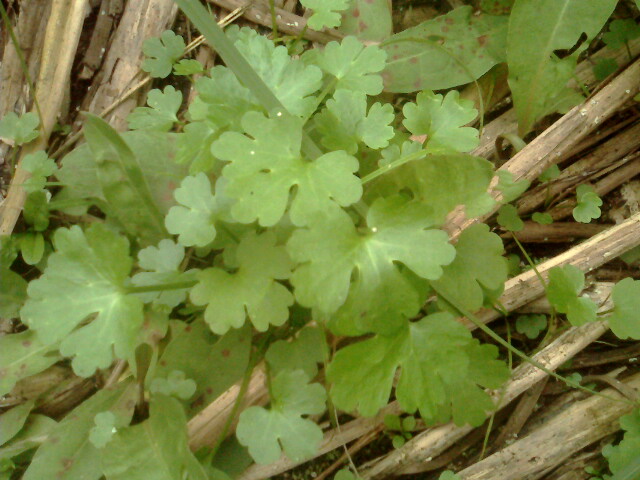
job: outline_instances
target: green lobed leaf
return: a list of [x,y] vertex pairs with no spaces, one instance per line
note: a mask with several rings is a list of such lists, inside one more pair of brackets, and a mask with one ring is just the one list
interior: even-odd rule
[[542,331],[547,328],[547,319],[545,315],[541,314],[537,315],[521,315],[516,318],[516,332],[523,334],[530,339],[534,339],[538,337]]
[[248,447],[251,455],[257,463],[266,464],[275,462],[280,456],[282,450],[293,462],[300,462],[314,455],[322,438],[322,431],[316,423],[303,417],[303,415],[321,414],[325,409],[325,390],[319,383],[309,384],[305,373],[300,370],[283,370],[271,380],[271,406],[269,410],[256,406],[250,407],[241,413],[236,431],[236,435],[240,443]]
[[612,299],[614,303],[614,311],[607,319],[611,329],[615,335],[622,339],[631,338],[636,339],[640,339],[640,322],[638,318],[638,312],[640,308],[640,281],[636,281],[631,278],[625,278],[616,284],[612,290]]
[[8,112],[0,120],[0,140],[11,145],[21,145],[29,142],[36,138],[39,134],[38,125],[39,127],[39,116],[34,112],[28,112],[19,117],[15,112]]
[[[132,283],[137,286],[148,286],[187,282],[195,280],[195,270],[184,272],[180,271],[180,266],[183,260],[185,252],[184,247],[175,243],[171,240],[165,239],[160,241],[157,247],[153,246],[147,247],[138,252],[139,264],[140,268],[149,271],[136,273],[131,279]],[[174,289],[163,291],[151,292],[136,294],[143,302],[164,305],[172,308],[176,307],[186,299],[188,288]]]
[[320,30],[326,27],[332,28],[340,26],[341,18],[341,12],[345,11],[349,6],[351,0],[301,0],[301,4],[305,7],[313,10],[313,14],[307,19],[307,25],[314,30]]
[[[509,82],[518,119],[519,135],[522,137],[531,130],[536,121],[547,114],[558,111],[562,112],[582,101],[581,95],[566,87],[567,82],[573,77],[578,55],[588,46],[590,41],[600,30],[610,16],[617,2],[616,0],[602,0],[595,2],[586,2],[582,0],[516,0],[509,19],[509,29],[507,45],[507,57],[509,69]],[[555,51],[572,49],[578,43],[578,48],[569,55],[561,59],[556,55]],[[565,108],[558,108],[561,104]]]
[[498,212],[497,219],[498,224],[507,230],[515,232],[521,231],[524,227],[524,222],[520,218],[518,214],[518,209],[514,206],[510,204],[506,204],[501,207]]
[[550,213],[544,212],[545,213],[538,212],[534,212],[531,218],[533,221],[542,225],[548,225],[553,223],[553,218]]
[[340,470],[339,470],[334,477],[334,480],[356,480],[360,477],[358,477],[351,472],[348,468],[344,468]]
[[323,338],[323,334],[318,328],[310,327],[306,327],[300,331],[296,337],[291,341],[280,340],[270,345],[265,357],[273,374],[276,374],[286,369],[293,370],[302,370],[306,375],[309,380],[314,378],[318,371],[317,363],[322,363],[325,357],[326,346]]
[[35,192],[44,188],[48,177],[57,172],[58,168],[54,160],[49,158],[45,151],[39,151],[34,153],[30,153],[25,156],[22,161],[22,168],[32,174],[22,185],[22,187],[26,193],[30,193]]
[[154,89],[149,92],[147,98],[147,103],[148,107],[138,107],[126,118],[130,129],[156,130],[163,132],[169,131],[178,120],[177,114],[182,102],[182,92],[178,91],[171,85],[164,87],[164,92],[158,89]]
[[354,37],[348,36],[340,42],[329,42],[323,50],[313,49],[306,51],[301,58],[307,65],[316,65],[332,77],[335,82],[335,89],[344,89],[362,92],[372,96],[380,94],[383,87],[382,78],[379,74],[385,67],[386,53],[377,46],[372,45],[366,46]]
[[392,336],[377,336],[346,347],[338,351],[328,369],[327,378],[332,383],[331,397],[338,408],[348,411],[357,410],[365,416],[373,415],[388,402],[396,370],[401,369],[396,396],[402,408],[410,414],[418,410],[428,423],[452,420],[459,425],[465,424],[478,425],[484,421],[486,412],[493,409],[492,399],[480,387],[498,388],[508,377],[509,373],[504,363],[495,360],[498,352],[496,346],[479,344],[464,326],[455,321],[454,317],[447,313],[435,313],[417,322],[408,323]]
[[382,48],[387,52],[388,58],[383,75],[386,92],[404,93],[425,90],[441,90],[473,82],[495,65],[505,61],[505,50],[507,27],[507,18],[502,16],[482,15],[474,15],[472,6],[461,6],[444,15],[428,20],[394,35],[382,43]]
[[373,149],[380,149],[388,146],[390,140],[394,135],[394,129],[390,124],[394,119],[393,107],[389,104],[374,103],[367,111],[366,95],[361,92],[346,90],[337,90],[332,98],[326,102],[326,108],[314,116],[315,125],[321,136],[321,142],[328,150],[343,150],[352,155],[358,151],[360,144],[364,144]]
[[205,322],[201,318],[189,324],[176,321],[171,321],[171,340],[165,348],[155,371],[155,375],[166,378],[172,370],[180,370],[189,378],[194,380],[196,384],[196,390],[188,406],[189,417],[195,414],[242,378],[248,363],[251,345],[251,330],[248,325],[244,328],[231,330],[221,337],[216,337]]
[[613,74],[618,70],[619,66],[616,60],[612,58],[604,58],[597,61],[592,70],[595,77],[597,81],[601,81],[605,80],[608,76]]
[[169,30],[165,30],[159,38],[155,37],[145,40],[143,44],[143,52],[147,58],[143,62],[141,68],[155,78],[165,78],[171,73],[173,66],[182,56],[186,46],[182,37]]
[[100,462],[105,476],[110,480],[174,480],[186,478],[193,480],[205,480],[209,478],[188,447],[186,419],[183,409],[179,402],[173,398],[161,395],[156,395],[151,398],[149,418],[141,423],[118,431],[109,443],[107,448],[101,450]]
[[552,268],[549,272],[549,280],[547,288],[547,297],[552,306],[559,312],[567,315],[567,318],[572,325],[578,326],[596,320],[597,305],[589,298],[578,296],[584,288],[584,275],[582,271],[573,265],[565,265],[565,266]]
[[291,278],[297,301],[303,306],[317,308],[326,313],[334,313],[346,300],[353,272],[357,271],[367,289],[387,286],[385,280],[391,278],[394,283],[397,271],[396,261],[402,263],[422,278],[434,280],[442,276],[442,267],[452,262],[456,251],[448,242],[448,237],[445,232],[429,228],[434,224],[418,203],[403,204],[399,196],[391,199],[380,199],[371,206],[367,215],[367,230],[361,234],[357,232],[349,216],[344,211],[338,211],[330,217],[319,219],[306,230],[298,230],[293,233],[287,245],[289,253],[293,259],[301,264]]
[[503,257],[504,249],[501,238],[490,230],[486,224],[474,224],[462,232],[456,245],[456,256],[452,263],[444,267],[444,274],[438,279],[431,282],[436,288],[454,299],[467,310],[475,311],[481,308],[484,302],[485,290],[494,290],[499,288],[503,285],[507,278],[508,271],[506,259]]
[[[101,224],[92,224],[84,233],[78,226],[57,229],[53,238],[55,252],[50,255],[43,276],[29,283],[28,292],[29,298],[20,312],[22,321],[33,329],[41,340],[51,343],[61,341],[60,350],[63,355],[75,357],[72,363],[75,372],[81,376],[90,376],[99,368],[106,368],[112,363],[114,356],[123,359],[133,359],[139,329],[143,320],[141,299],[126,293],[125,285],[133,263],[129,255],[129,243],[125,238],[110,231]],[[81,326],[89,316],[95,314],[93,320]]]
[[174,65],[173,73],[176,75],[180,75],[185,76],[197,74],[204,73],[204,68],[202,64],[197,60],[193,59],[183,59]]
[[640,25],[633,19],[614,19],[609,26],[609,31],[602,36],[602,39],[609,48],[616,49],[621,48],[630,41],[636,38],[640,37]]
[[355,36],[361,41],[379,42],[384,40],[390,36],[393,32],[392,12],[391,5],[387,0],[352,0],[349,7],[342,15],[342,19],[339,31],[347,36]]
[[607,459],[611,472],[615,474],[621,472],[628,466],[637,460],[640,449],[640,409],[635,408],[631,413],[620,417],[620,426],[625,432],[622,441],[616,445],[607,445],[602,449],[602,453]]
[[459,98],[459,92],[454,90],[447,93],[444,97],[440,94],[435,94],[431,91],[423,91],[418,94],[415,103],[406,103],[403,108],[405,118],[402,124],[414,135],[427,135],[427,147],[431,149],[449,148],[459,152],[467,152],[472,150],[479,144],[478,129],[463,126],[476,119],[478,112],[473,106],[473,101]]
[[[494,173],[492,164],[484,159],[463,154],[451,154],[429,155],[423,159],[407,163],[377,179],[373,193],[380,195],[392,195],[401,190],[409,190],[415,199],[423,203],[425,211],[431,212],[435,224],[443,224],[447,214],[458,205],[465,205],[467,216],[473,217],[488,211],[494,203],[493,198],[486,192]],[[393,146],[383,151],[382,167],[399,158],[419,149],[419,144],[406,142],[401,150]]]
[[198,273],[198,284],[191,290],[190,299],[196,305],[207,305],[205,312],[205,319],[214,333],[223,335],[231,328],[241,328],[248,317],[258,331],[264,331],[271,325],[281,326],[289,317],[288,308],[294,303],[292,294],[281,284],[275,281],[289,278],[293,265],[284,247],[276,245],[276,236],[271,232],[266,232],[260,235],[250,232],[241,239],[236,255],[238,266],[237,272],[230,274],[220,268],[208,268]]
[[286,210],[292,188],[298,186],[291,201],[290,216],[293,224],[299,226],[306,225],[315,215],[329,212],[339,206],[347,206],[359,200],[362,194],[362,186],[359,178],[353,174],[359,167],[357,159],[341,151],[327,153],[313,161],[304,160],[300,151],[302,139],[302,122],[294,117],[286,116],[267,118],[256,112],[249,112],[243,117],[242,124],[247,136],[234,132],[226,132],[212,146],[213,153],[223,160],[231,162],[223,168],[223,175],[228,181],[224,194],[237,201],[231,206],[231,216],[240,223],[250,223],[256,220],[263,226],[272,226],[279,222]]
[[149,386],[149,391],[155,394],[159,393],[168,396],[174,396],[179,399],[184,400],[190,399],[196,391],[197,386],[194,380],[186,377],[185,373],[179,370],[172,370],[166,378],[156,376],[151,382]]
[[116,418],[114,414],[109,411],[97,413],[94,419],[94,425],[89,432],[89,441],[97,448],[102,448],[107,445],[112,438],[116,430],[115,423],[116,425]]
[[497,189],[502,193],[504,202],[508,203],[513,201],[520,197],[530,186],[530,181],[526,179],[522,179],[517,181],[514,181],[512,172],[505,170],[499,170],[495,172],[499,179]]
[[210,122],[203,121],[201,122],[189,122],[183,129],[183,131],[177,134],[176,145],[175,162],[179,164],[189,164],[189,174],[194,175],[202,172],[207,173],[212,171],[219,162],[216,159],[211,152],[211,144],[216,139],[215,128]]
[[[70,480],[74,479],[95,480],[102,478],[103,472],[100,465],[100,461],[105,452],[109,451],[112,445],[103,450],[97,449],[89,439],[91,430],[95,425],[95,418],[98,413],[110,411],[115,417],[114,428],[121,429],[130,423],[137,398],[137,387],[134,383],[126,381],[113,388],[101,390],[79,405],[55,426],[37,451],[23,477],[26,480]],[[134,451],[129,449],[129,455]]]
[[37,414],[32,414],[27,418],[23,427],[17,435],[13,437],[9,443],[0,449],[0,462],[9,460],[21,454],[39,446],[47,439],[56,424],[54,420],[46,416]]
[[551,180],[555,179],[559,177],[561,172],[557,164],[554,164],[546,169],[539,175],[538,180],[541,182],[547,182]]
[[0,395],[4,395],[10,392],[18,381],[40,372],[59,361],[60,357],[56,352],[58,344],[54,341],[42,342],[32,329],[0,337]]
[[46,231],[49,225],[50,210],[49,197],[49,193],[43,189],[27,194],[23,210],[23,217],[26,223],[32,226],[33,230],[37,232],[42,232]]
[[593,189],[594,188],[589,185],[584,184],[577,187],[576,192],[577,203],[572,212],[574,219],[579,222],[584,223],[589,223],[592,219],[596,219],[600,217],[601,211],[599,207],[603,204],[602,200]]

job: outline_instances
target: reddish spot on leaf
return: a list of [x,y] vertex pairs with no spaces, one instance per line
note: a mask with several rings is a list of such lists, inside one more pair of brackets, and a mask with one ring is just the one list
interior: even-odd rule
[[412,64],[416,64],[418,63],[418,59],[415,57],[413,57],[409,59],[409,62]]
[[143,323],[142,329],[147,330],[149,328],[150,324],[150,322],[149,321],[145,319]]
[[206,392],[209,396],[210,395],[213,393],[213,389],[210,387],[209,386],[206,390]]
[[445,33],[449,31],[449,27],[447,26],[443,26],[442,28],[441,26],[441,30],[444,34]]
[[365,3],[371,4],[374,3],[374,0],[365,0]]
[[353,17],[357,17],[356,18],[360,16],[360,12],[358,8],[355,8],[352,13]]
[[7,369],[6,368],[2,368],[1,370],[0,368],[0,378],[2,378],[6,377],[7,373]]
[[420,90],[421,88],[421,83],[419,79],[415,81],[414,82],[414,89],[416,90]]
[[26,340],[22,342],[22,346],[26,348],[29,348],[31,346],[32,342],[28,340]]
[[451,18],[446,18],[445,21],[448,25],[450,25],[454,24],[454,20]]
[[365,23],[366,22],[360,21],[358,25],[360,30],[363,31],[367,29],[368,27],[369,26]]
[[186,326],[186,327],[184,331],[187,333],[191,332],[192,328],[191,325],[190,325]]
[[194,409],[203,405],[204,403],[204,399],[202,395],[200,396],[190,404],[190,408],[193,409]]
[[230,353],[230,350],[228,349],[224,349],[222,352],[222,356],[226,358],[229,357]]
[[488,37],[487,35],[482,35],[477,38],[477,40],[478,44],[482,47],[484,47],[486,45]]
[[400,56],[396,54],[397,55],[393,55],[391,58],[392,61],[397,61],[400,57]]
[[58,443],[60,439],[59,438],[58,436],[52,436],[47,440],[51,443],[54,444]]
[[385,72],[382,72],[381,76],[385,85],[389,85],[393,80],[393,76],[387,71],[383,71]]
[[64,471],[68,471],[72,466],[74,462],[74,458],[62,458],[61,463],[63,468],[63,472],[59,472],[59,476],[63,476]]
[[164,360],[162,360],[159,362],[161,366],[166,366],[166,361]]
[[24,363],[20,365],[19,370],[21,371],[25,371],[28,367],[26,363]]

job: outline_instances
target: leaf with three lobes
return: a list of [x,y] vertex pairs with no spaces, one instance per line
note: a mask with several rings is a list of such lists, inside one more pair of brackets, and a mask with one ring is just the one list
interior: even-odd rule
[[593,219],[599,218],[601,214],[600,206],[603,204],[602,200],[593,189],[591,186],[584,184],[578,186],[576,190],[577,203],[572,212],[574,219],[579,222],[584,223],[588,223]]
[[543,213],[539,212],[534,212],[531,217],[533,221],[542,225],[548,225],[553,223],[553,218],[550,213],[545,212]]
[[[28,292],[29,297],[21,311],[21,320],[37,333],[39,338],[51,343],[61,341],[60,352],[65,356],[73,356],[73,369],[79,376],[89,377],[99,368],[107,368],[113,362],[114,352],[117,358],[132,360],[137,343],[138,333],[143,320],[142,301],[134,295],[126,294],[126,284],[132,264],[127,239],[114,233],[101,224],[93,224],[84,233],[78,226],[57,229],[53,238],[55,252],[50,255],[43,276],[29,283]],[[96,317],[85,325],[76,328],[94,313]]]
[[84,134],[90,149],[94,156],[98,180],[103,194],[109,205],[109,210],[129,234],[140,238],[143,244],[148,243],[155,243],[166,236],[162,215],[151,193],[148,181],[142,170],[140,161],[116,130],[99,117],[88,114],[84,129]]
[[[509,69],[509,82],[518,119],[519,133],[521,137],[530,131],[536,121],[547,114],[566,109],[581,102],[582,96],[565,86],[573,76],[578,56],[601,29],[613,11],[618,0],[603,0],[596,2],[587,2],[580,0],[516,0],[509,18],[509,30],[507,42],[507,57]],[[578,48],[570,55],[560,59],[555,52],[559,50],[572,49],[578,41]],[[557,109],[560,104],[566,108]]]
[[507,279],[508,269],[507,262],[503,255],[504,249],[501,237],[491,232],[486,224],[475,224],[463,231],[456,245],[456,256],[452,263],[444,267],[444,273],[439,279],[431,282],[436,288],[455,300],[468,311],[475,311],[481,308],[484,302],[485,290],[494,290],[500,288]]
[[271,344],[265,356],[272,373],[275,374],[283,370],[290,369],[296,370],[301,369],[306,375],[308,379],[314,378],[318,372],[317,364],[323,362],[326,348],[323,337],[323,333],[317,328],[308,327],[301,330],[295,339],[288,341],[281,340]]
[[155,37],[145,40],[143,44],[143,52],[147,58],[143,62],[141,68],[155,78],[166,78],[171,72],[174,64],[183,56],[186,45],[182,37],[169,30],[165,30],[159,38]]
[[202,172],[194,176],[186,176],[179,187],[174,192],[174,196],[179,205],[171,207],[165,218],[165,225],[169,233],[178,235],[178,242],[182,245],[203,247],[214,241],[216,234],[215,221],[220,212],[217,200],[212,193],[210,179]]
[[130,423],[138,394],[137,384],[125,380],[112,389],[103,389],[79,405],[53,428],[42,445],[36,452],[23,478],[27,480],[71,480],[75,479],[96,480],[102,478],[103,472],[100,465],[100,461],[105,451],[110,449],[98,450],[89,439],[90,433],[95,424],[95,417],[102,412],[110,412],[115,416],[114,427],[119,429],[124,427]]
[[150,414],[148,419],[141,423],[118,431],[109,443],[107,448],[101,450],[101,463],[104,474],[110,480],[174,480],[186,478],[193,480],[205,480],[209,477],[189,449],[187,436],[186,419],[183,408],[177,400],[163,395],[154,395],[150,402]]
[[534,339],[538,337],[541,332],[547,328],[547,319],[545,315],[541,314],[539,315],[519,315],[516,321],[516,328],[517,332],[526,335],[530,339]]
[[314,30],[320,30],[326,27],[329,28],[334,28],[339,26],[341,22],[341,13],[349,7],[350,0],[301,0],[301,4],[305,7],[313,10],[313,14],[307,19],[307,25]]
[[618,49],[624,46],[628,42],[640,36],[640,26],[634,19],[616,19],[611,22],[609,26],[609,31],[604,34],[602,38],[605,44],[612,49]]
[[[147,247],[139,251],[138,255],[140,268],[148,271],[140,272],[134,275],[131,280],[135,286],[147,286],[186,282],[195,280],[195,269],[182,273],[179,269],[185,253],[184,247],[175,243],[171,240],[165,239],[160,241],[157,247],[153,246]],[[140,293],[136,294],[143,302],[164,305],[172,308],[176,307],[186,299],[188,287],[180,289],[174,289],[162,291]]]
[[336,406],[347,411],[357,410],[365,416],[375,415],[380,408],[387,404],[397,368],[401,370],[399,381],[396,390],[396,397],[404,411],[412,413],[418,410],[426,422],[445,422],[452,418],[457,425],[465,424],[480,425],[486,417],[486,412],[494,408],[491,398],[481,387],[498,388],[510,375],[504,363],[496,360],[498,352],[496,346],[479,344],[465,327],[455,321],[452,315],[445,313],[438,313],[429,316],[418,322],[408,323],[392,336],[377,336],[344,348],[338,351],[328,369],[327,378],[332,383],[331,396]]
[[199,283],[191,290],[190,299],[196,305],[207,305],[204,317],[215,334],[224,334],[231,328],[239,328],[243,326],[247,315],[258,331],[266,331],[269,325],[281,325],[289,318],[288,308],[294,303],[292,294],[281,284],[275,281],[289,278],[293,265],[283,246],[276,246],[276,236],[271,232],[266,232],[260,235],[250,232],[240,241],[236,255],[239,266],[237,273],[230,274],[219,268],[209,268],[198,273]]
[[177,91],[173,86],[166,86],[163,92],[155,88],[148,93],[147,101],[148,107],[138,107],[128,116],[127,121],[130,129],[156,130],[164,132],[169,131],[178,120],[177,114],[182,102],[182,95],[181,91]]
[[596,320],[597,305],[589,298],[578,296],[584,288],[584,273],[579,269],[572,265],[565,265],[565,266],[552,268],[549,272],[549,280],[547,288],[547,296],[550,303],[558,312],[566,314],[569,321],[572,325],[577,326]]
[[39,124],[39,118],[37,114],[33,112],[29,112],[19,117],[15,112],[10,112],[0,119],[0,140],[11,145],[21,145],[27,143],[36,138],[39,134],[38,128]]
[[169,396],[174,396],[179,399],[183,400],[187,400],[191,398],[197,389],[197,386],[194,380],[186,377],[185,373],[179,370],[172,370],[166,378],[157,375],[151,382],[149,386],[149,391],[152,393],[158,393]]
[[[465,205],[467,216],[472,217],[484,213],[495,203],[486,190],[493,176],[493,165],[485,159],[463,154],[447,154],[445,155],[429,155],[422,159],[407,163],[376,179],[375,188],[369,191],[376,195],[392,195],[400,189],[409,189],[416,200],[423,203],[425,210],[430,211],[435,224],[443,224],[447,214],[458,205]],[[381,167],[418,149],[420,144],[405,142],[401,151],[396,145],[384,150]]]
[[413,135],[427,135],[427,147],[431,149],[449,148],[459,152],[467,152],[472,150],[479,144],[478,129],[463,126],[476,119],[478,112],[473,106],[473,101],[459,98],[459,93],[454,90],[445,95],[435,94],[431,91],[423,91],[418,94],[415,103],[406,103],[403,108],[404,119],[403,124]]
[[370,288],[378,287],[387,288],[386,279],[395,280],[397,271],[396,262],[401,262],[422,278],[434,280],[442,275],[442,266],[451,263],[455,255],[455,249],[448,242],[448,237],[444,231],[430,229],[432,221],[425,217],[424,210],[419,204],[411,203],[403,205],[398,196],[391,199],[380,199],[371,206],[367,215],[367,232],[361,235],[357,232],[351,219],[346,212],[339,210],[329,217],[319,219],[306,230],[298,230],[293,233],[287,245],[291,257],[301,264],[292,275],[291,282],[295,288],[296,298],[301,305],[328,313],[334,313],[346,300],[353,272],[357,271],[359,279]]
[[239,442],[248,447],[251,455],[257,463],[266,464],[275,462],[280,457],[282,449],[293,462],[299,462],[308,458],[315,454],[319,443],[322,439],[322,431],[316,423],[303,417],[303,415],[321,414],[324,410],[326,395],[323,387],[317,383],[309,384],[305,373],[300,370],[283,370],[271,382],[271,408],[267,410],[261,407],[253,406],[241,413],[236,432]]
[[[300,60],[291,59],[285,46],[275,46],[272,41],[249,28],[238,29],[235,25],[226,29],[226,34],[247,61],[280,101],[289,113],[302,117],[310,116],[317,106],[316,99],[313,95],[322,85],[322,73],[317,66],[307,65]],[[189,108],[189,112],[193,120],[206,120],[218,128],[228,127],[238,132],[243,115],[249,111],[263,111],[261,104],[248,88],[241,84],[229,68],[217,66],[210,70],[210,77],[200,77],[196,82],[196,88],[198,95]]]
[[367,113],[367,104],[366,95],[360,92],[345,90],[336,90],[333,99],[328,100],[324,109],[314,117],[316,127],[321,135],[321,143],[330,150],[344,150],[350,154],[355,154],[358,150],[359,144],[363,143],[374,150],[386,147],[394,134],[394,129],[390,124],[394,119],[393,107],[389,104],[382,105],[378,103],[372,104]]
[[202,318],[188,324],[177,321],[171,321],[171,340],[164,350],[155,371],[155,375],[161,377],[168,377],[173,370],[180,370],[189,378],[196,382],[196,391],[192,399],[187,405],[189,417],[207,405],[235,383],[242,378],[249,360],[251,344],[251,329],[249,325],[241,329],[235,329],[231,330],[221,337],[216,337]]
[[97,414],[94,418],[94,426],[89,433],[89,441],[97,448],[102,448],[107,445],[113,436],[116,429],[115,426],[116,417],[111,411],[105,411]]
[[462,6],[444,15],[428,20],[394,35],[383,42],[382,47],[389,57],[383,75],[386,91],[404,93],[425,90],[441,90],[473,82],[495,65],[505,61],[505,39],[507,31],[507,17],[487,15],[474,15],[472,6]]
[[272,226],[280,221],[289,203],[290,191],[296,185],[297,190],[291,202],[290,217],[294,225],[301,226],[308,224],[314,215],[329,212],[340,206],[348,206],[359,200],[362,194],[361,180],[354,175],[359,166],[357,159],[341,151],[326,153],[312,162],[303,158],[300,151],[302,138],[302,122],[294,117],[286,116],[270,119],[257,112],[249,112],[243,118],[243,127],[247,135],[242,135],[236,132],[226,132],[212,146],[213,153],[223,160],[231,162],[223,168],[223,177],[228,180],[224,194],[237,201],[231,207],[231,216],[240,223],[250,223],[256,220],[263,226]]
[[335,89],[344,89],[362,92],[372,96],[380,94],[383,87],[382,78],[379,74],[385,67],[386,53],[375,45],[365,46],[354,37],[348,36],[340,42],[329,42],[324,49],[309,49],[302,56],[302,60],[311,65],[316,65],[335,79]]
[[30,179],[29,177],[22,186],[26,193],[31,193],[43,189],[45,186],[47,177],[53,175],[58,169],[58,168],[54,160],[49,158],[45,151],[38,151],[38,152],[27,154],[22,161],[22,168],[31,173]]
[[613,287],[612,294],[612,299],[614,303],[614,311],[607,319],[611,329],[615,335],[622,339],[631,338],[636,339],[640,339],[640,321],[637,314],[640,310],[640,281],[636,281],[631,278],[625,278],[619,282]]
[[57,347],[57,342],[42,342],[32,329],[25,331],[0,337],[0,395],[4,395],[10,392],[18,381],[42,371],[60,360],[60,356],[56,353]]
[[520,218],[518,214],[518,210],[515,206],[510,204],[506,204],[501,207],[498,212],[497,219],[498,224],[508,231],[516,232],[521,231],[524,227],[524,222]]
[[342,20],[339,31],[347,36],[351,35],[356,37],[361,41],[381,42],[390,36],[393,30],[392,13],[391,6],[387,0],[351,0],[349,9],[343,13]]
[[610,445],[605,446],[602,451],[603,456],[607,458],[611,472],[615,474],[620,472],[633,462],[637,460],[640,449],[640,409],[636,408],[630,413],[620,418],[620,426],[625,432],[624,437],[620,443],[614,446]]

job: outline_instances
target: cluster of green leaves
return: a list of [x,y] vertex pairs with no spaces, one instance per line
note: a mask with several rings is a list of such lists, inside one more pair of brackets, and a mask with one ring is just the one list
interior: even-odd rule
[[[442,228],[448,213],[461,204],[471,218],[491,210],[494,201],[486,192],[494,173],[490,162],[467,153],[478,145],[478,131],[466,125],[478,116],[473,104],[453,91],[440,95],[426,88],[447,88],[472,81],[506,58],[505,38],[531,1],[515,0],[512,16],[473,15],[466,6],[392,38],[385,22],[357,26],[347,20],[349,13],[372,19],[388,2],[306,1],[311,28],[338,27],[344,11],[345,32],[356,34],[293,58],[287,50],[248,28],[229,27],[216,46],[228,66],[216,66],[195,81],[197,96],[182,115],[182,93],[171,86],[149,92],[147,106],[135,109],[128,119],[130,130],[119,134],[98,117],[86,117],[85,143],[63,158],[61,169],[42,152],[23,159],[29,173],[25,210],[26,232],[3,240],[0,258],[3,315],[19,317],[28,330],[0,338],[0,394],[7,394],[21,380],[68,358],[76,374],[87,378],[121,360],[129,366],[123,381],[92,396],[59,422],[31,413],[33,401],[8,411],[0,420],[11,426],[0,440],[0,465],[7,473],[29,461],[24,479],[75,478],[227,478],[209,459],[189,452],[186,421],[247,373],[259,354],[264,352],[271,405],[250,407],[240,414],[236,438],[258,463],[272,463],[283,453],[296,462],[315,454],[323,432],[309,416],[325,413],[327,397],[340,410],[374,416],[394,394],[405,413],[419,413],[424,421],[480,425],[494,405],[485,389],[498,389],[510,374],[494,345],[481,344],[456,319],[460,309],[474,311],[495,301],[509,273],[500,237],[482,223],[465,230],[454,246]],[[575,325],[596,319],[596,306],[579,296],[585,281],[580,271],[567,267],[552,271],[548,288],[552,305]],[[171,31],[146,43],[143,69],[158,78],[204,72],[195,60],[180,60],[186,43]],[[640,339],[640,331],[629,320],[637,306],[639,282],[624,280],[613,289],[614,311],[607,317],[615,334]],[[6,117],[0,123],[0,137],[16,146],[37,136],[33,117]],[[98,220],[87,226],[65,224],[49,234],[50,212],[85,215],[101,211]],[[392,91],[424,90],[398,114],[377,96],[385,89]],[[500,173],[504,202],[514,201],[528,186]],[[19,254],[42,273],[28,283],[10,268]],[[330,358],[327,335],[353,337]],[[149,397],[148,415],[133,417],[141,387]],[[593,218],[593,196],[579,192],[582,213]],[[64,187],[51,199],[45,183],[52,174]],[[515,222],[510,204],[501,211],[503,222]],[[318,363],[326,363],[326,386],[318,380]],[[413,75],[410,89],[397,74],[404,69]],[[379,46],[366,46],[362,39],[386,40]],[[420,43],[418,62],[407,54]],[[519,73],[517,90],[525,83],[527,72]],[[193,9],[194,2],[181,0],[179,5]],[[528,334],[544,326],[521,327]],[[543,71],[549,59],[537,59]],[[583,15],[592,10],[572,6]]]

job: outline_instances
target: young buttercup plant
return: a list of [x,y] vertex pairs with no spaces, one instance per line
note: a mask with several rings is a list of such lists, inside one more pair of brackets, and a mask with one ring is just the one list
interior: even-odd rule
[[[87,117],[86,144],[65,157],[57,177],[66,185],[53,202],[77,201],[101,210],[105,223],[58,228],[42,276],[30,282],[19,315],[28,329],[10,349],[20,359],[0,385],[8,389],[19,379],[47,368],[59,354],[70,359],[75,373],[87,377],[121,359],[129,363],[130,375],[146,376],[150,417],[132,427],[128,380],[82,404],[60,427],[74,432],[49,443],[28,478],[36,478],[49,460],[49,471],[58,471],[76,444],[88,445],[73,460],[111,478],[148,478],[148,472],[166,468],[168,478],[207,478],[188,448],[185,411],[194,414],[219,393],[250,374],[250,367],[264,354],[271,406],[247,408],[239,417],[236,437],[258,463],[273,463],[283,452],[296,462],[314,455],[323,433],[309,416],[323,414],[328,396],[334,406],[347,412],[374,416],[394,395],[406,413],[419,413],[425,421],[480,425],[495,405],[484,388],[498,389],[510,374],[495,346],[482,344],[454,318],[460,310],[475,310],[490,302],[504,285],[508,270],[500,237],[480,223],[464,231],[454,247],[442,227],[448,212],[463,204],[469,217],[489,211],[493,201],[486,191],[494,173],[489,161],[466,154],[478,143],[478,131],[465,125],[478,116],[473,106],[453,92],[443,96],[426,90],[404,105],[402,119],[396,120],[392,106],[372,97],[382,92],[386,52],[350,37],[292,59],[286,50],[248,28],[230,27],[216,46],[227,66],[216,66],[195,82],[197,97],[189,106],[180,132],[171,132],[179,119],[180,92],[171,87],[149,92],[148,105],[133,112],[128,120],[134,130],[120,134],[96,117]],[[171,33],[147,44],[145,69],[160,77],[169,75],[184,51],[184,42]],[[563,290],[556,307],[573,315],[584,303],[575,297],[582,282],[569,271],[557,279]],[[356,337],[330,357],[327,334]],[[625,298],[609,318],[621,326],[634,306]],[[344,6],[337,0],[317,15],[326,26]],[[198,23],[208,15],[196,9],[192,21],[207,35],[213,31]],[[614,301],[637,288],[632,282],[614,292]],[[317,363],[326,363],[326,387],[317,378]],[[126,459],[127,445],[136,445],[141,455]],[[43,159],[35,170],[46,177],[50,165]],[[514,195],[524,187],[502,181]],[[435,298],[426,317],[420,312],[430,298]],[[619,329],[629,336],[637,335],[635,328]],[[415,142],[401,126],[424,140]],[[300,327],[314,319],[317,328]],[[257,348],[250,349],[252,331]]]

